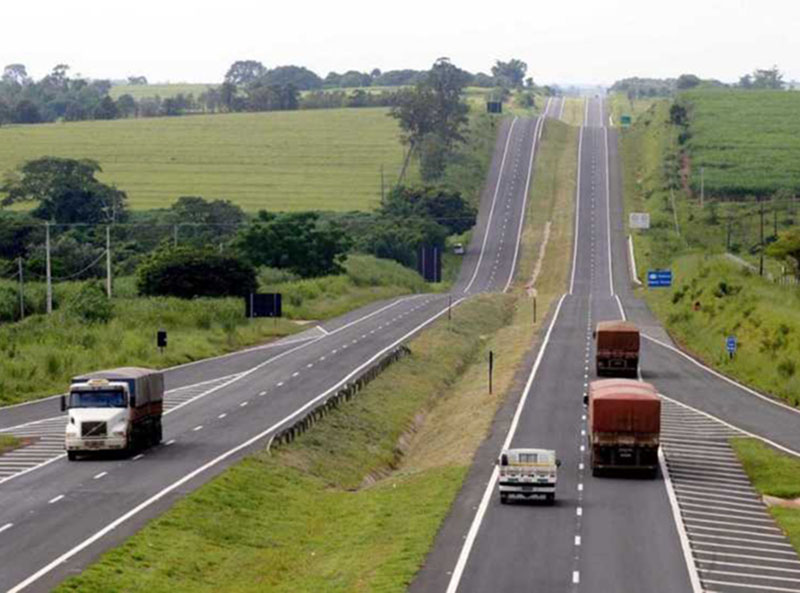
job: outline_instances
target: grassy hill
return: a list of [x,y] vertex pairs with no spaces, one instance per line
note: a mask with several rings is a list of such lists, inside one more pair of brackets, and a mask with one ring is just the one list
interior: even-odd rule
[[182,195],[198,195],[209,198],[226,197],[251,212],[264,208],[272,210],[366,210],[376,206],[380,198],[380,168],[384,166],[386,186],[395,182],[403,159],[403,148],[399,141],[399,127],[384,108],[203,115],[165,118],[46,124],[0,128],[0,172],[5,172],[28,160],[46,155],[96,159],[104,169],[101,180],[113,183],[128,193],[130,205],[134,210],[167,207]]
[[127,93],[137,100],[145,98],[153,98],[157,96],[163,99],[174,97],[180,94],[188,95],[192,94],[196,97],[211,87],[219,86],[218,84],[206,83],[168,83],[164,84],[132,85],[116,85],[111,88],[109,94],[114,100]]
[[767,195],[784,188],[794,191],[800,190],[800,94],[776,91],[747,91],[723,89],[686,91],[678,99],[689,107],[691,137],[688,142],[691,159],[691,186],[694,191],[700,192],[700,168],[705,167],[705,190],[707,195],[730,196]]

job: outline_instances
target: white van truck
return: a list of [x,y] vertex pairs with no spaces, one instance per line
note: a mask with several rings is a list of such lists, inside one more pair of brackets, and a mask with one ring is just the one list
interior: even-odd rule
[[65,447],[69,460],[74,460],[81,453],[116,450],[127,453],[160,443],[162,438],[162,422],[164,387],[163,372],[144,368],[126,367],[75,377],[72,381],[68,395],[62,396],[61,409],[68,412],[65,436]]
[[498,484],[501,503],[506,504],[511,496],[522,497],[526,499],[534,496],[543,498],[549,503],[554,503],[556,490],[557,476],[557,469],[560,465],[560,461],[556,457],[555,451],[551,450],[534,448],[517,448],[503,450],[497,462],[499,469],[499,475]]

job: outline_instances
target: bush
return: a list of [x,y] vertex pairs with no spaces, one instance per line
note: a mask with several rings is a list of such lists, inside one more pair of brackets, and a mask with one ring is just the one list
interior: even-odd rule
[[257,285],[255,268],[232,256],[220,254],[209,250],[195,250],[187,248],[175,248],[156,252],[137,269],[137,287],[140,294],[151,296],[174,296],[180,298],[238,296],[243,296],[256,291]]
[[66,313],[83,321],[91,323],[108,323],[113,317],[113,304],[106,294],[100,282],[96,281],[84,283],[77,293],[72,296],[67,302],[65,308]]

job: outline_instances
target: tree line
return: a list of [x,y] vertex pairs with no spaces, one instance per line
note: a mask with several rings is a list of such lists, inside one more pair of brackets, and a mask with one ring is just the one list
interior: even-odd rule
[[[377,68],[369,72],[348,71],[341,74],[332,71],[324,79],[306,67],[292,65],[267,68],[257,60],[239,60],[230,65],[221,84],[210,86],[196,96],[190,92],[164,98],[156,96],[137,99],[127,92],[115,99],[110,96],[112,81],[69,76],[69,65],[59,64],[47,75],[37,81],[32,78],[23,64],[11,64],[6,66],[0,79],[0,124],[32,124],[59,121],[105,120],[138,117],[175,116],[196,113],[205,113],[357,107],[387,107],[397,104],[398,92],[390,87],[404,87],[416,85],[427,76],[427,71],[407,69],[382,72]],[[533,78],[526,77],[527,65],[517,58],[507,62],[497,61],[491,70],[491,75],[466,73],[466,86],[509,88],[533,88]],[[143,76],[128,76],[128,86],[147,85],[147,79]]]
[[676,78],[668,78],[664,79],[633,77],[622,79],[615,82],[608,91],[626,93],[629,99],[656,97],[669,97],[682,90],[686,90],[698,87],[715,88],[726,88],[750,90],[782,90],[787,89],[782,72],[776,66],[766,69],[757,69],[740,77],[737,83],[727,84],[715,79],[703,79],[693,74],[683,74]]

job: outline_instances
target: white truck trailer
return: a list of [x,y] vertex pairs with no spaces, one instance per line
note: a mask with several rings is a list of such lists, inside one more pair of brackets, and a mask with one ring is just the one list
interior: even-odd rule
[[76,377],[72,381],[68,395],[61,397],[61,409],[68,412],[65,439],[65,447],[69,460],[75,460],[79,454],[100,451],[118,451],[128,453],[160,443],[162,439],[162,422],[164,387],[163,372],[144,368],[125,367],[110,370],[100,371]]

